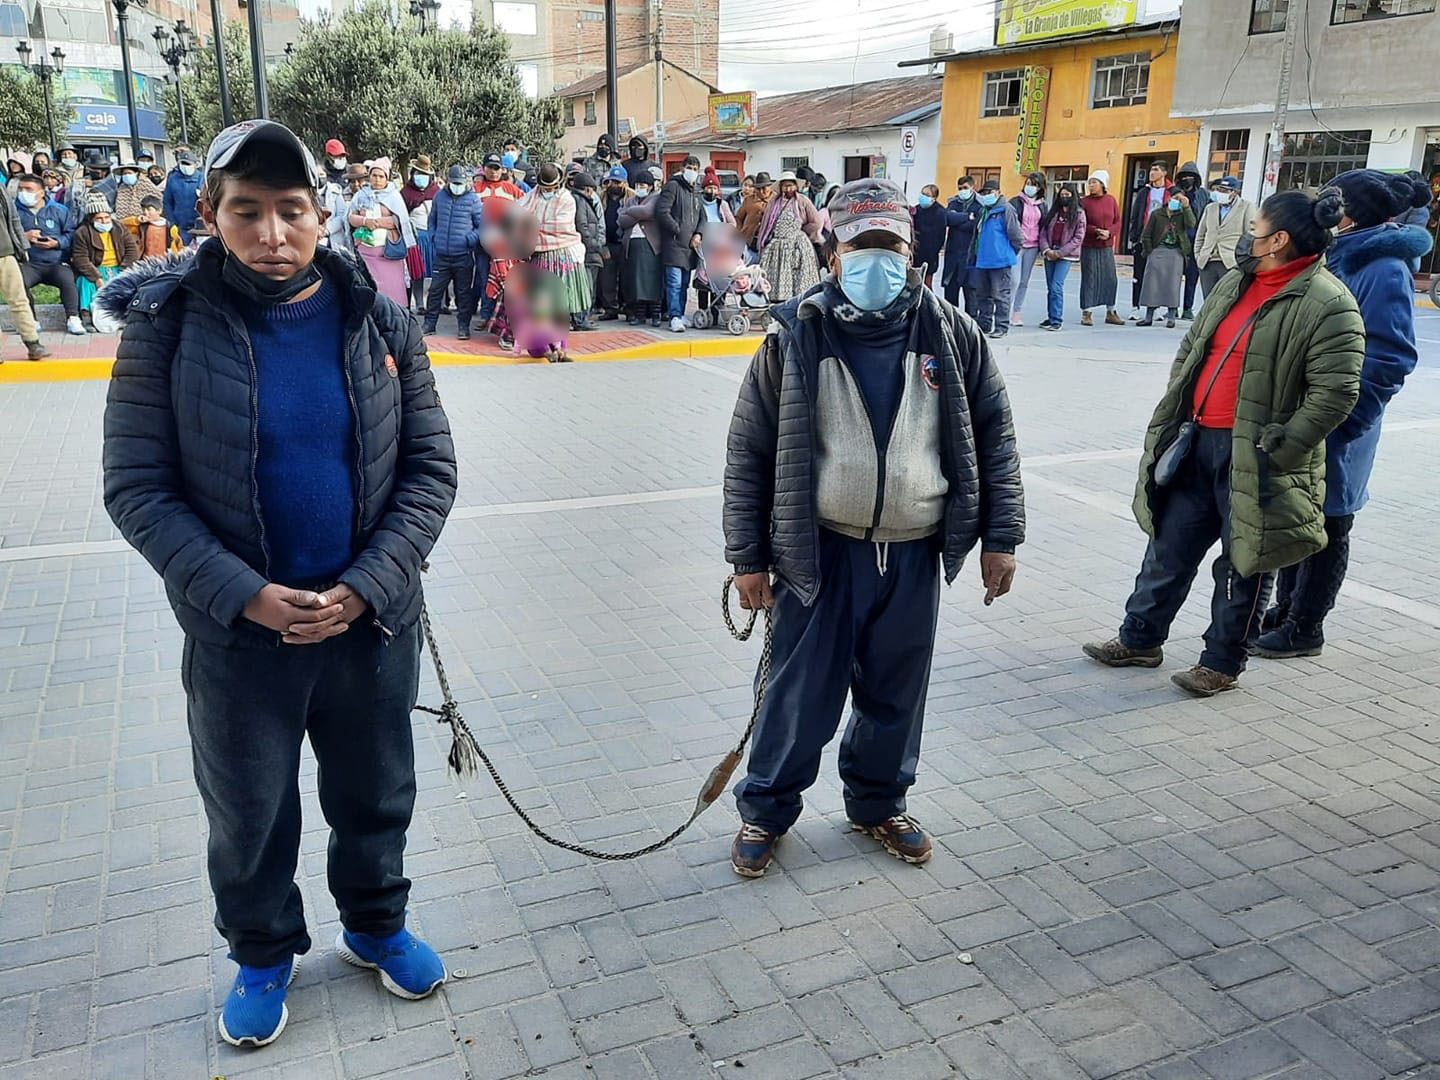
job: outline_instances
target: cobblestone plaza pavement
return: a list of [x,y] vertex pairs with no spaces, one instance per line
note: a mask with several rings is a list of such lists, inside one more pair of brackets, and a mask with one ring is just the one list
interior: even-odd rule
[[[1390,409],[1370,506],[1357,519],[1352,575],[1319,660],[1252,664],[1239,691],[1205,703],[1181,698],[1167,676],[1197,657],[1211,578],[1203,568],[1161,671],[1108,671],[1081,658],[1081,641],[1114,632],[1143,547],[1128,511],[1137,446],[1180,332],[1106,327],[1014,332],[999,350],[1017,412],[1030,516],[1014,594],[984,609],[976,559],[945,595],[915,813],[937,838],[928,867],[905,866],[846,829],[832,750],[803,817],[765,879],[739,880],[727,860],[736,817],[728,794],[674,847],[635,863],[593,863],[535,843],[485,778],[459,785],[446,775],[441,731],[417,715],[420,797],[408,847],[413,926],[444,953],[454,978],[429,1001],[401,1002],[332,954],[337,917],[324,883],[326,838],[307,754],[301,881],[316,944],[290,994],[291,1024],[273,1047],[241,1053],[217,1041],[214,1016],[234,971],[214,931],[178,673],[181,641],[155,575],[117,539],[99,503],[100,381],[0,388],[0,1077],[132,1080],[545,1077],[549,1080],[799,1080],[810,1077],[1001,1080],[1440,1077],[1440,572],[1433,555],[1440,530],[1440,312],[1421,308],[1422,367]],[[719,489],[725,431],[743,359],[442,369],[439,382],[461,455],[461,496],[429,572],[429,599],[464,712],[527,808],[560,834],[616,849],[648,840],[686,814],[703,777],[744,727],[757,648],[729,641],[716,606],[723,574]],[[438,697],[427,670],[421,700]]]

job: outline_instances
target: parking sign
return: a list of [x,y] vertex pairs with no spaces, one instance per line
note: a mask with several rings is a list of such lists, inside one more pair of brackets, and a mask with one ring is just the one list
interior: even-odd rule
[[916,155],[918,143],[918,127],[902,127],[900,139],[900,150],[899,163],[900,167],[907,168],[913,167],[916,163]]

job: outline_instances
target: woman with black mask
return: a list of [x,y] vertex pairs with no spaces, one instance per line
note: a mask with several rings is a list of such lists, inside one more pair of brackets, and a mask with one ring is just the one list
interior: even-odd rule
[[1163,661],[1162,647],[1204,555],[1218,538],[1222,550],[1212,567],[1215,584],[1204,650],[1197,665],[1173,676],[1172,682],[1191,695],[1204,697],[1235,688],[1259,628],[1269,574],[1306,558],[1326,546],[1323,470],[1326,437],[1348,416],[1358,397],[1366,331],[1353,296],[1320,260],[1342,215],[1341,199],[1331,191],[1316,197],[1289,190],[1267,198],[1235,252],[1240,272],[1225,275],[1180,344],[1168,387],[1149,425],[1134,504],[1135,517],[1151,539],[1117,638],[1084,646],[1085,654],[1110,667],[1158,667]]

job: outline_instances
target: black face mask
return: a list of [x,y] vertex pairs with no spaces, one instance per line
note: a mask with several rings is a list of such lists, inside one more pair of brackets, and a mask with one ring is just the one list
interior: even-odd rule
[[275,280],[248,267],[226,248],[221,270],[222,281],[241,296],[257,304],[269,306],[288,302],[304,291],[322,280],[322,274],[313,262],[287,280]]
[[1253,242],[1258,239],[1265,239],[1274,233],[1261,237],[1256,237],[1249,234],[1242,235],[1235,245],[1235,255],[1237,267],[1245,274],[1254,275],[1258,270],[1263,257],[1253,253]]

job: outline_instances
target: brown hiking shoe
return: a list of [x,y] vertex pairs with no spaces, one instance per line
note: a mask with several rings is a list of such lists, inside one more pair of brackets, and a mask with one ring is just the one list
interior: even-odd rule
[[1086,655],[1109,667],[1133,667],[1155,668],[1160,666],[1163,660],[1163,650],[1159,647],[1148,649],[1135,649],[1126,645],[1117,637],[1105,642],[1092,642],[1084,644],[1083,650]]
[[735,872],[743,877],[756,878],[763,876],[774,855],[779,836],[759,826],[746,823],[742,826],[732,844],[732,866]]
[[1082,311],[1081,322],[1081,326],[1093,326],[1092,314],[1089,310]]
[[1105,320],[1106,324],[1113,325],[1125,325],[1125,320],[1120,317],[1113,309],[1107,312]]
[[919,865],[929,861],[933,853],[932,842],[918,822],[907,814],[894,816],[876,825],[866,826],[851,821],[852,830],[866,834],[878,840],[887,852],[908,863]]
[[1234,689],[1238,683],[1238,677],[1223,673],[1201,665],[1197,665],[1188,670],[1173,675],[1171,682],[1192,696],[1205,698],[1212,697],[1219,693]]
[[50,351],[40,342],[38,340],[24,342],[27,350],[27,359],[33,361],[43,359],[51,355]]

